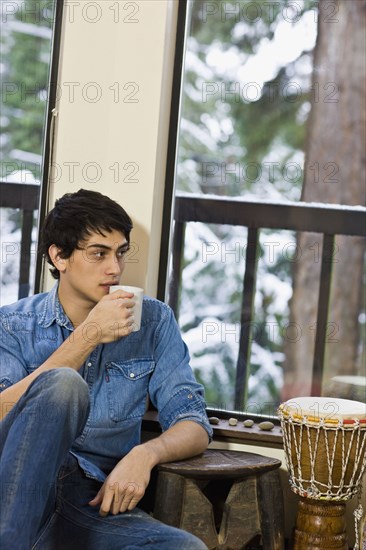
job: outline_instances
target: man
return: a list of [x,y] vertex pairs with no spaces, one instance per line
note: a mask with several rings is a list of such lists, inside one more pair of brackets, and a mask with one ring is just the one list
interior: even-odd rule
[[[0,549],[5,550],[109,549],[198,550],[206,547],[200,540],[185,532],[159,523],[137,507],[149,482],[151,470],[157,464],[193,456],[205,450],[212,432],[205,411],[202,388],[195,380],[188,363],[189,357],[170,309],[164,303],[144,297],[141,330],[132,333],[134,296],[119,289],[109,295],[109,286],[119,283],[129,245],[132,223],[123,208],[107,197],[92,191],[81,190],[59,199],[45,221],[41,237],[41,251],[52,266],[51,273],[58,281],[51,292],[36,295],[0,309],[0,377],[2,422],[0,442],[1,520]],[[147,395],[157,409],[163,432],[159,437],[140,444],[141,419],[145,411]]]

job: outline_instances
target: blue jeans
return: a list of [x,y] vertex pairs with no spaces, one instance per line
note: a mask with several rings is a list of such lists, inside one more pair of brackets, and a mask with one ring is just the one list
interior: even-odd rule
[[1,500],[0,523],[0,550],[99,550],[104,547],[110,550],[137,550],[144,547],[153,550],[205,550],[205,544],[189,533],[163,524],[139,509],[117,515],[99,516],[98,507],[91,507],[87,504],[96,494],[101,486],[100,482],[87,478],[75,459],[68,451],[74,441],[82,432],[89,413],[89,393],[87,385],[77,372],[68,368],[61,368],[42,373],[33,383],[0,424],[0,450],[1,454],[0,475]]

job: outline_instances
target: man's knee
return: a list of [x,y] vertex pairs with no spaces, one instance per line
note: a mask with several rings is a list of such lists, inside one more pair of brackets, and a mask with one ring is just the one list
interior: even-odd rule
[[75,406],[82,409],[89,407],[89,392],[87,384],[77,371],[67,367],[62,367],[43,372],[38,376],[29,389],[35,394],[40,393],[42,397],[56,407]]
[[69,425],[76,437],[83,429],[89,413],[90,408],[89,391],[88,386],[78,372],[67,367],[61,367],[41,373],[30,386],[19,404],[19,412],[27,422],[32,415],[39,419],[40,424],[44,422],[49,424],[56,425],[60,423],[65,426]]
[[53,384],[56,390],[57,389],[59,393],[75,397],[79,396],[80,397],[88,400],[89,396],[88,386],[85,381],[77,371],[68,367],[61,367],[59,368],[53,369],[47,372],[53,380]]

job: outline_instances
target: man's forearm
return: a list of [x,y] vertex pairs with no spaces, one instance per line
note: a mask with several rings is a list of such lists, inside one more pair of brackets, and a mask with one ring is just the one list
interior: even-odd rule
[[208,435],[205,429],[196,422],[187,420],[179,422],[166,431],[158,437],[148,441],[137,447],[136,450],[140,447],[147,451],[151,461],[151,468],[161,463],[170,462],[187,458],[201,453],[207,448],[209,441]]
[[44,363],[33,372],[1,393],[0,396],[0,419],[4,418],[5,416],[17,402],[26,391],[33,381],[43,372],[56,368],[63,367],[68,367],[78,371],[84,362],[96,346],[96,344],[91,338],[87,339],[81,325],[70,336]]
[[181,421],[158,437],[135,447],[123,458],[119,462],[108,476],[99,492],[89,504],[93,506],[100,505],[100,515],[104,516],[110,513],[115,514],[133,509],[138,503],[144,494],[149,481],[152,468],[158,464],[191,457],[204,451],[208,444],[208,436],[204,428],[192,421]]

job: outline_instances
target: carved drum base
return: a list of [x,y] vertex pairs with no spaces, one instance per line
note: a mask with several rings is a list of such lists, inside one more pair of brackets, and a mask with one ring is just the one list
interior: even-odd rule
[[346,533],[345,502],[318,501],[307,499],[301,497],[300,501],[295,530],[294,541],[294,550],[326,550],[331,549],[344,550],[348,550]]

